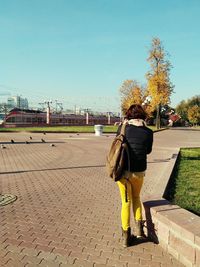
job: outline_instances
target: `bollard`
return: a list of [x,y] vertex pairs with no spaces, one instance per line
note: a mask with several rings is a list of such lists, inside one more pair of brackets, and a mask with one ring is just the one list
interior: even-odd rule
[[101,136],[103,132],[103,125],[95,125],[94,127],[96,137],[97,136]]

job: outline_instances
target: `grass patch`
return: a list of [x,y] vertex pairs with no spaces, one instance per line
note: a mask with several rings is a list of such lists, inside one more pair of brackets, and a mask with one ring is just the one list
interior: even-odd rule
[[[0,132],[53,132],[58,132],[63,133],[67,132],[72,133],[94,133],[94,126],[51,126],[47,127],[25,127],[7,128],[0,128]],[[117,126],[104,126],[104,128],[103,132],[108,133],[113,133],[117,131]]]
[[[12,128],[0,128],[0,132],[45,132],[49,133],[53,132],[60,133],[94,133],[94,126],[50,126],[48,127],[28,127],[20,128],[22,127]],[[118,126],[110,125],[105,125],[103,129],[103,133],[116,133]],[[153,128],[152,128],[153,130],[155,129]]]
[[174,174],[169,184],[167,191],[167,199],[173,203],[196,214],[200,216],[200,148],[185,148],[180,150],[180,155],[178,159],[174,170]]

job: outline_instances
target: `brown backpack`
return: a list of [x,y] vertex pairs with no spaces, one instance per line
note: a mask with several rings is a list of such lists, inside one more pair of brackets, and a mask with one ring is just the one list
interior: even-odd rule
[[[125,165],[130,169],[130,160],[128,146],[126,141],[125,134],[126,123],[125,123],[123,124],[122,125],[121,130],[119,135],[115,137],[111,145],[111,147],[106,159],[106,167],[108,175],[112,178],[115,182],[121,179],[123,174]],[[125,160],[128,160],[127,165],[125,161]]]

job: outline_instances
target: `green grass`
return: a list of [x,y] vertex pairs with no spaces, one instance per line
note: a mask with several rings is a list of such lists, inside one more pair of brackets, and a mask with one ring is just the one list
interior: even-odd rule
[[[66,132],[73,133],[94,133],[94,126],[52,126],[54,127],[51,126],[47,127],[34,127],[16,128],[0,128],[0,132],[23,132],[21,131],[28,132],[58,132],[62,133]],[[116,133],[118,126],[109,125],[105,125],[103,129],[103,133]],[[152,128],[153,130],[155,129],[153,128]]]
[[[0,132],[23,132],[21,131],[30,132],[60,132],[81,133],[94,133],[94,126],[51,126],[47,127],[28,127],[20,128],[22,127],[12,128],[0,128]],[[108,133],[110,132],[113,133],[117,131],[117,126],[104,126],[103,132]]]
[[168,194],[167,198],[175,204],[196,214],[200,216],[200,148],[185,148],[180,150],[180,156],[175,167],[174,175],[169,185]]

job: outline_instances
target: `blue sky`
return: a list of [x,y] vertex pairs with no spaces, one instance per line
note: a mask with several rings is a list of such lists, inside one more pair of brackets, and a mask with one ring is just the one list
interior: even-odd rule
[[146,61],[152,38],[159,37],[163,43],[165,50],[169,52],[172,65],[171,79],[175,87],[175,92],[170,99],[173,106],[182,101],[200,93],[200,10],[200,0],[170,0],[166,1],[158,0],[58,0],[0,0],[0,94],[0,101],[7,96],[2,96],[3,94],[20,95],[27,98],[32,106],[45,100],[56,99],[63,103],[65,108],[69,107],[78,106],[100,110],[117,110],[119,106],[119,88],[125,79],[135,79],[145,85],[145,74],[149,69],[149,65]]

